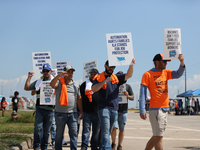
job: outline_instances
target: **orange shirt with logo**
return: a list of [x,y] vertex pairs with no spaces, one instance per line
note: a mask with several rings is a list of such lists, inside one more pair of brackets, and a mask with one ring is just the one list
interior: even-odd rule
[[141,84],[147,86],[149,90],[151,98],[150,103],[149,109],[150,108],[164,108],[169,107],[168,87],[168,80],[173,78],[171,77],[172,71],[173,70],[165,69],[161,72],[155,71],[149,71],[145,72],[142,78]]

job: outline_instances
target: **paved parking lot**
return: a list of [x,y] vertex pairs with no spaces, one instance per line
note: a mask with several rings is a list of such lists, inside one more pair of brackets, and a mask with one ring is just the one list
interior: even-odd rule
[[[169,115],[168,118],[168,123],[166,131],[164,136],[163,143],[164,150],[200,150],[200,115],[186,116],[181,116]],[[152,135],[151,128],[148,118],[145,120],[140,119],[139,114],[129,110],[128,114],[128,118],[126,127],[125,131],[125,135],[123,145],[123,150],[144,150],[146,144]],[[80,130],[78,141],[78,150],[80,150],[81,142],[81,135],[82,127]],[[68,133],[67,129],[65,135],[65,141],[69,141]],[[63,150],[70,150],[69,145],[69,143],[67,146],[63,146]],[[50,150],[53,147],[49,147]]]

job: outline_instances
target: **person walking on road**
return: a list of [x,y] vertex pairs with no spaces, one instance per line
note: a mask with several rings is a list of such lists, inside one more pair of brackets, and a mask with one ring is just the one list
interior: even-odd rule
[[163,55],[161,54],[157,54],[153,59],[154,64],[155,66],[156,67],[144,73],[142,78],[140,92],[139,108],[140,110],[140,117],[146,121],[147,117],[145,109],[145,100],[147,96],[147,89],[148,87],[151,96],[151,100],[149,108],[149,118],[152,128],[153,135],[147,144],[145,150],[151,150],[154,146],[156,150],[163,150],[162,141],[167,122],[167,116],[169,109],[168,85],[168,80],[172,79],[176,79],[182,76],[184,69],[185,71],[184,56],[181,54],[179,54],[180,67],[177,71],[173,71],[168,69],[166,69],[167,61],[169,60],[163,60]]
[[92,87],[92,91],[95,92],[99,91],[99,96],[97,106],[98,114],[100,122],[101,134],[101,139],[100,150],[111,150],[110,137],[114,123],[117,119],[118,115],[118,106],[119,90],[119,86],[125,83],[128,79],[132,77],[133,71],[133,66],[135,63],[135,58],[133,58],[128,70],[126,74],[115,75],[113,72],[115,68],[115,66],[110,66],[108,61],[107,60],[104,66],[105,67],[105,71],[95,77],[94,80]]
[[[122,102],[124,103],[119,103],[118,115],[118,119],[117,120],[114,124],[114,126],[111,134],[112,144],[111,146],[112,150],[115,150],[116,146],[115,142],[116,140],[116,132],[119,127],[118,143],[117,150],[122,150],[122,144],[124,137],[124,132],[127,119],[128,111],[128,99],[132,101],[134,100],[134,94],[130,85],[126,83],[127,84],[120,85],[122,86],[126,86],[125,91],[123,91],[124,96],[126,96],[126,101]],[[122,73],[124,72],[120,71],[116,74],[124,74]]]

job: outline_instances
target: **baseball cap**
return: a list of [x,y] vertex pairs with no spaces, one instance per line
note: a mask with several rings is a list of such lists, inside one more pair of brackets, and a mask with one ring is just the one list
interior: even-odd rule
[[89,73],[94,72],[98,74],[99,74],[99,71],[97,69],[93,68],[94,69],[91,69]]
[[117,72],[117,74],[124,74],[122,73],[124,72],[121,71]]
[[46,69],[47,70],[51,70],[51,67],[48,63],[43,65],[43,70]]
[[75,69],[70,65],[68,65],[64,67],[63,70],[66,71],[71,70],[75,71]]
[[[163,60],[163,54],[156,54],[153,59],[153,61],[158,61]],[[170,60],[165,60],[168,61],[172,61]]]
[[[107,65],[108,67],[112,67],[110,66],[109,66],[109,62],[108,59],[105,63],[105,65]],[[117,66],[112,66],[115,67]]]

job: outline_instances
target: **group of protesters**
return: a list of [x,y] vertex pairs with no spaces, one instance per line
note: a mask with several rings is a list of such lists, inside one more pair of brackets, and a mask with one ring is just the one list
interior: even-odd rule
[[[30,84],[31,79],[35,72],[29,72],[24,89],[28,91],[35,91],[37,99],[35,120],[34,139],[34,149],[47,149],[50,129],[55,115],[56,132],[55,143],[55,150],[62,150],[62,146],[63,134],[67,123],[70,140],[70,150],[77,150],[78,128],[78,119],[83,119],[82,141],[81,150],[87,150],[89,141],[91,126],[92,125],[91,150],[114,150],[117,146],[117,150],[122,150],[122,143],[124,135],[124,130],[126,123],[128,105],[121,105],[119,108],[119,86],[123,85],[128,79],[132,77],[133,71],[133,65],[136,63],[134,58],[133,58],[126,73],[125,74],[120,71],[116,74],[113,73],[115,66],[110,66],[108,61],[105,62],[105,72],[99,73],[97,69],[92,69],[90,72],[90,78],[85,81],[81,86],[73,80],[73,74],[75,70],[71,65],[64,67],[63,71],[53,78],[51,75],[52,72],[50,64],[44,64],[42,72],[44,76]],[[158,150],[162,150],[162,140],[167,122],[167,116],[169,109],[168,84],[167,80],[179,78],[182,75],[185,67],[183,54],[179,54],[180,66],[178,70],[174,71],[166,68],[167,62],[171,60],[163,60],[163,54],[158,54],[152,59],[155,67],[144,73],[141,83],[139,104],[140,110],[140,118],[146,120],[147,116],[145,108],[145,102],[147,95],[147,90],[148,88],[151,96],[151,102],[149,108],[149,117],[152,128],[153,135],[146,145],[146,150],[150,150],[155,147]],[[56,101],[55,105],[40,105],[40,93],[41,95],[40,86],[42,81],[50,81],[50,86],[55,89],[56,97]],[[133,92],[128,85],[124,94],[128,99],[133,100]],[[116,123],[117,121],[119,125],[119,136],[118,145],[115,144],[116,130],[118,127]],[[112,140],[112,144],[110,141],[110,135]]]
[[[124,136],[123,132],[124,130],[127,116],[128,104],[121,106],[122,113],[118,119],[118,110],[119,86],[125,83],[128,79],[132,77],[133,71],[133,65],[136,63],[134,58],[131,63],[126,74],[120,71],[115,75],[113,72],[116,66],[110,66],[108,61],[105,62],[105,71],[101,73],[96,69],[91,69],[89,78],[79,86],[79,84],[73,80],[73,74],[76,70],[70,65],[64,67],[63,71],[55,77],[51,76],[52,70],[50,64],[44,64],[42,70],[42,77],[32,83],[29,83],[34,74],[32,71],[28,73],[28,77],[25,83],[24,89],[27,91],[32,91],[32,95],[35,94],[37,98],[36,105],[34,136],[33,149],[47,149],[50,131],[55,118],[56,133],[55,138],[55,145],[52,143],[56,150],[61,150],[64,132],[66,124],[68,126],[70,142],[70,150],[77,150],[78,128],[78,120],[83,119],[82,141],[81,150],[86,150],[89,146],[90,131],[92,128],[91,145],[90,144],[91,150],[106,149],[111,149],[110,135],[115,124],[115,128],[112,134],[113,143],[112,144],[112,149],[115,149],[115,143],[116,129],[118,128],[117,123],[119,119],[120,136]],[[56,99],[55,105],[40,105],[40,97],[42,90],[40,90],[41,82],[50,80],[50,86],[55,89]],[[133,100],[133,93],[130,85],[126,84],[128,90],[123,92],[127,99]],[[118,143],[117,150],[122,150],[122,139]]]

